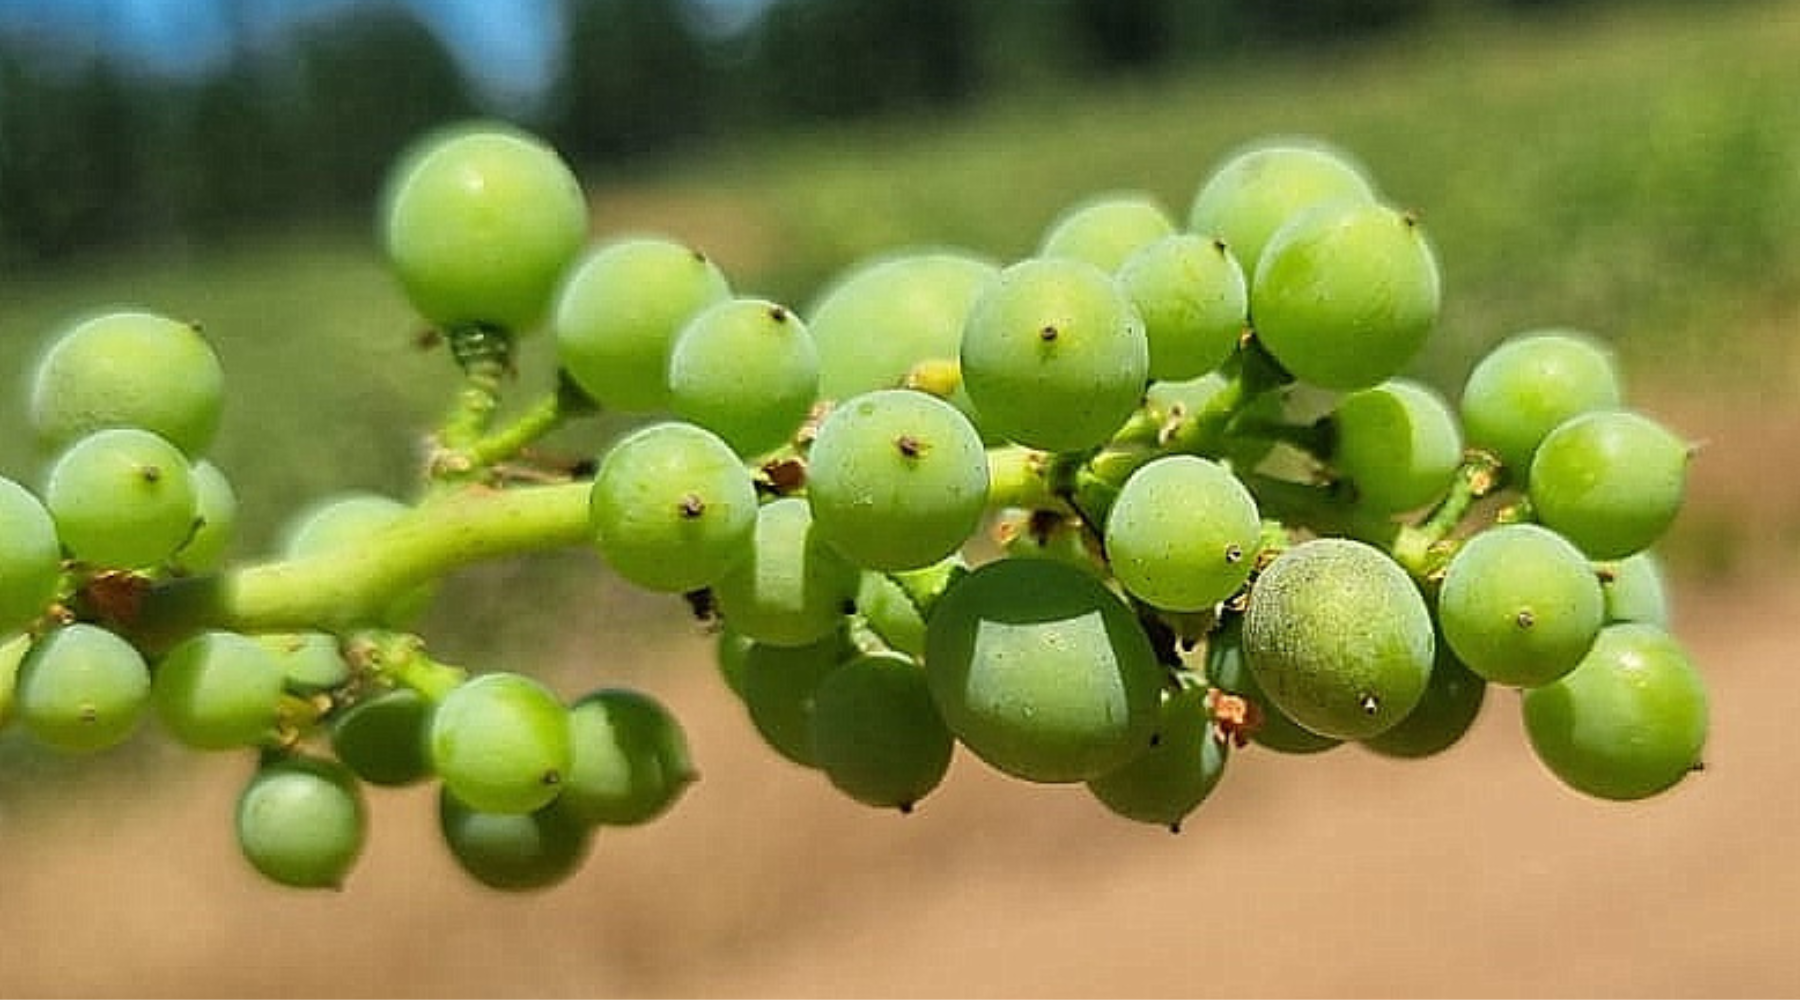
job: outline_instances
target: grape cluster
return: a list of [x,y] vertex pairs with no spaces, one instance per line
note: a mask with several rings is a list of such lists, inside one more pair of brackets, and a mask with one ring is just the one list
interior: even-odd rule
[[[1655,545],[1678,513],[1692,448],[1649,415],[1627,407],[1616,360],[1597,336],[1549,326],[1507,338],[1473,367],[1456,403],[1404,374],[1438,323],[1440,267],[1421,218],[1386,201],[1361,164],[1321,141],[1273,138],[1232,152],[1203,177],[1184,219],[1141,191],[1105,191],[1061,212],[1030,255],[1008,262],[956,247],[903,248],[853,264],[800,308],[735,288],[713,260],[674,237],[633,232],[591,240],[581,184],[555,151],[525,131],[479,123],[424,137],[394,165],[379,211],[383,248],[401,286],[460,368],[455,405],[430,438],[417,497],[344,492],[298,511],[270,559],[227,562],[236,506],[230,483],[205,457],[222,411],[220,364],[198,327],[146,312],[110,312],[70,326],[36,363],[29,422],[57,455],[36,489],[0,478],[0,719],[66,752],[99,752],[130,738],[146,715],[186,747],[256,755],[236,812],[237,839],[255,869],[287,886],[340,886],[364,844],[368,788],[436,782],[442,841],[471,877],[502,890],[546,887],[579,868],[597,829],[648,822],[672,807],[696,775],[680,723],[651,695],[610,685],[568,699],[519,669],[470,670],[436,661],[413,629],[446,574],[475,561],[551,547],[586,546],[629,584],[684,599],[713,632],[718,670],[767,746],[861,804],[910,811],[942,783],[959,749],[1024,782],[1082,784],[1107,811],[1177,830],[1219,782],[1233,752],[1321,753],[1351,742],[1398,759],[1441,754],[1468,732],[1492,686],[1516,689],[1530,748],[1556,778],[1588,796],[1629,801],[1663,792],[1701,764],[1708,705],[1698,668],[1673,635]],[[588,463],[524,471],[542,434],[599,409],[638,417]],[[520,337],[554,340],[556,385],[508,424],[498,418]]]

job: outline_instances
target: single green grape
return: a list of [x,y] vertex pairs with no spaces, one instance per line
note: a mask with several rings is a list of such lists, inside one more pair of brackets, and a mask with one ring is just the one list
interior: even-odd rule
[[813,693],[808,732],[816,765],[835,788],[857,801],[878,808],[896,808],[906,813],[941,783],[952,761],[955,741],[935,706],[923,668],[908,655],[885,651],[856,655],[821,678]]
[[485,887],[508,892],[525,892],[544,889],[563,882],[578,871],[591,851],[593,829],[554,804],[530,813],[492,813],[479,811],[458,800],[446,787],[439,791],[438,821],[441,837],[458,867]]
[[430,701],[411,687],[382,688],[356,701],[332,717],[328,731],[332,751],[359,779],[375,786],[394,787],[417,784],[433,774],[428,742],[433,707]]
[[1262,690],[1281,711],[1302,726],[1322,735],[1345,740],[1367,739],[1399,723],[1422,699],[1432,667],[1435,643],[1430,611],[1414,582],[1390,556],[1371,545],[1353,539],[1323,536],[1305,540],[1274,557],[1253,582],[1242,624],[1245,659]]
[[341,652],[338,636],[322,632],[303,631],[297,632],[260,633],[252,637],[270,653],[282,670],[285,688],[297,694],[307,696],[331,690],[345,683],[350,675],[349,665]]
[[730,445],[710,430],[678,420],[640,426],[615,442],[604,455],[590,491],[589,514],[596,547],[607,564],[623,578],[645,589],[662,592],[686,592],[712,585],[732,566],[750,556],[759,505],[751,475]]
[[1527,490],[1536,519],[1569,538],[1593,560],[1617,560],[1647,548],[1665,533],[1681,507],[1692,451],[1687,443],[1659,422],[1634,410],[1595,410],[1572,417],[1547,434],[1533,457]]
[[1222,237],[1242,266],[1247,280],[1253,279],[1265,244],[1282,225],[1314,204],[1342,199],[1373,201],[1377,196],[1364,168],[1340,149],[1307,136],[1260,140],[1234,150],[1210,170],[1194,196],[1188,216],[1188,230],[1198,235]]
[[1509,523],[1488,528],[1468,538],[1450,560],[1438,592],[1437,611],[1445,640],[1468,667],[1493,683],[1526,687],[1545,684],[1574,668],[1587,651],[1604,620],[1604,598],[1598,576],[1590,561],[1568,539],[1538,524]]
[[1113,434],[1139,404],[1148,374],[1149,347],[1141,316],[1110,274],[1087,262],[1065,258],[1032,258],[1006,267],[994,282],[987,284],[970,309],[960,349],[961,376],[985,430],[1028,447],[1054,451],[1080,450],[1100,444]]
[[906,389],[888,389],[859,394],[832,407],[819,426],[809,450],[807,495],[816,531],[851,562],[868,569],[901,570],[921,568],[952,555],[975,532],[986,508],[990,470],[980,433],[955,406],[932,395]]
[[55,523],[50,513],[33,493],[11,479],[0,476],[0,633],[29,624],[44,613],[60,587],[62,554]]
[[1350,390],[1372,386],[1400,372],[1420,351],[1436,322],[1440,303],[1440,275],[1435,253],[1416,217],[1383,204],[1360,199],[1346,199],[1319,205],[1280,227],[1265,246],[1250,288],[1250,311],[1257,338],[1273,357],[1296,378],[1327,389]]
[[1511,335],[1484,355],[1467,374],[1458,408],[1468,441],[1498,456],[1516,483],[1523,483],[1539,443],[1556,426],[1578,414],[1599,409],[1615,409],[1622,404],[1623,388],[1615,357],[1609,346],[1585,331],[1562,328],[1544,328]]
[[667,375],[670,407],[676,416],[714,431],[740,454],[755,457],[789,443],[807,418],[818,395],[818,353],[802,319],[787,307],[765,299],[740,297],[723,300],[703,309],[680,328],[671,347]]
[[455,797],[479,811],[520,814],[532,812],[552,802],[560,791],[571,763],[572,751],[568,710],[551,690],[527,675],[509,672],[492,672],[472,677],[447,693],[434,709],[426,737],[432,768]]
[[925,664],[931,693],[949,730],[977,756],[1004,773],[1036,783],[1082,782],[1113,770],[1148,747],[1155,731],[1159,695],[1165,674],[1146,635],[1130,608],[1094,575],[1057,560],[1002,559],[982,565],[953,583],[940,597],[927,622]]
[[1653,624],[1668,628],[1671,618],[1665,578],[1660,558],[1649,550],[1641,550],[1620,560],[1605,561],[1596,566],[1605,599],[1605,618],[1608,623],[1632,621]]
[[19,667],[13,706],[21,725],[40,743],[65,752],[92,752],[116,746],[134,734],[150,700],[151,676],[142,655],[125,640],[100,626],[78,622],[56,628],[33,643]]
[[1354,484],[1358,504],[1370,510],[1389,514],[1417,509],[1441,497],[1450,487],[1463,456],[1462,432],[1448,403],[1435,389],[1407,378],[1395,377],[1369,388],[1345,394],[1330,417],[1335,436],[1330,457],[1338,472]]
[[579,254],[588,234],[588,206],[577,176],[554,149],[532,134],[501,124],[482,122],[436,131],[420,139],[396,161],[386,179],[379,214],[379,229],[386,257],[414,308],[430,322],[445,328],[487,326],[519,334],[536,327],[549,311],[559,280]]
[[1193,455],[1167,455],[1141,466],[1127,478],[1105,517],[1105,547],[1113,571],[1126,591],[1153,606],[1179,612],[1206,609],[1236,592],[1249,577],[1259,546],[1261,522],[1256,502],[1242,482],[1225,465]]
[[1701,673],[1684,647],[1659,626],[1646,623],[1619,623],[1605,627],[1580,665],[1557,681],[1525,692],[1522,703],[1525,728],[1535,754],[1553,774],[1570,787],[1588,795],[1610,800],[1637,800],[1661,793],[1701,766],[1708,729],[1708,696]]
[[193,461],[190,470],[196,497],[195,527],[188,539],[174,555],[174,562],[182,573],[195,574],[216,571],[224,565],[236,534],[238,509],[238,500],[234,487],[216,464],[206,459]]
[[1222,777],[1228,757],[1229,743],[1212,723],[1206,686],[1200,685],[1162,693],[1155,740],[1148,749],[1116,769],[1087,782],[1088,791],[1110,811],[1125,818],[1162,826],[1178,833],[1185,819],[1209,796]]
[[158,434],[194,458],[212,445],[223,411],[223,369],[213,348],[197,326],[143,310],[120,310],[87,317],[56,336],[35,366],[30,392],[29,419],[41,443],[58,451],[93,431],[111,427],[138,427]]
[[685,734],[678,720],[663,703],[642,692],[614,687],[594,690],[577,699],[570,708],[571,763],[556,808],[590,824],[633,825],[644,823],[665,813],[698,777]]
[[1158,199],[1145,191],[1120,190],[1094,194],[1067,207],[1054,218],[1046,229],[1040,242],[1039,256],[1079,259],[1109,272],[1117,271],[1129,256],[1144,246],[1175,233],[1175,223]]
[[1159,380],[1178,380],[1198,377],[1221,366],[1236,348],[1248,325],[1248,287],[1239,261],[1222,238],[1175,232],[1143,246],[1127,257],[1117,270],[1117,279],[1143,320],[1149,347],[1148,377]]
[[[317,499],[294,514],[283,529],[281,549],[290,558],[311,557],[364,544],[368,539],[411,513],[413,509],[398,499],[372,491],[353,489],[335,492]],[[406,628],[422,617],[437,596],[439,585],[433,581],[417,585],[394,599],[381,614],[380,623],[393,628]]]
[[169,559],[194,531],[197,501],[188,459],[177,447],[153,432],[135,428],[104,428],[75,440],[51,464],[42,498],[64,547],[75,559],[96,567],[122,569],[149,567]]
[[694,314],[730,296],[729,282],[716,263],[696,249],[667,236],[645,234],[619,237],[590,248],[575,264],[559,288],[551,321],[561,367],[579,388],[608,411],[649,412],[668,408],[668,358],[677,332]]
[[361,855],[367,836],[367,809],[359,786],[349,771],[336,761],[301,755],[285,755],[261,764],[239,795],[235,813],[235,832],[242,854],[261,875],[288,887],[339,889]]
[[235,632],[212,630],[200,632],[178,643],[154,663],[151,699],[165,730],[181,743],[192,748],[214,750],[256,745],[273,735],[285,679],[281,663],[259,641]]
[[824,678],[855,656],[855,648],[842,628],[812,642],[796,646],[783,646],[753,641],[744,654],[741,694],[750,719],[759,736],[782,757],[807,768],[819,767],[811,736],[811,718],[816,690]]
[[1437,644],[1430,680],[1418,705],[1399,723],[1385,731],[1362,741],[1363,746],[1384,756],[1411,759],[1435,756],[1459,742],[1473,726],[1486,699],[1488,681],[1468,668],[1441,639]]
[[749,556],[735,563],[712,587],[718,611],[742,633],[761,642],[779,645],[808,645],[840,629],[846,613],[852,609],[861,577],[861,569],[846,559],[817,532],[809,504],[805,497],[787,496],[764,503],[759,510]]
[[1253,707],[1246,720],[1250,742],[1279,753],[1298,755],[1321,753],[1343,745],[1345,740],[1321,735],[1302,726],[1286,715],[1263,691],[1245,660],[1242,639],[1243,615],[1231,614],[1222,618],[1217,629],[1207,637],[1204,664],[1207,680],[1218,690],[1245,700]]

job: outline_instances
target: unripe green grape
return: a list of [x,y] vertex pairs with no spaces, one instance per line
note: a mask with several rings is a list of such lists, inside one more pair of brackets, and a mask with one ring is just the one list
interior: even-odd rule
[[708,586],[749,555],[759,507],[753,482],[741,459],[719,435],[696,425],[674,420],[640,427],[616,441],[603,458],[590,491],[589,514],[596,547],[607,564],[623,578],[646,589],[663,592],[686,592]]
[[1266,242],[1285,222],[1315,204],[1342,199],[1373,201],[1377,196],[1362,167],[1341,150],[1305,137],[1260,142],[1231,153],[1208,174],[1196,193],[1189,212],[1188,230],[1199,235],[1221,237],[1239,260],[1247,279],[1253,278]]
[[862,573],[855,601],[856,610],[870,628],[891,649],[917,657],[923,655],[926,627],[921,602],[930,602],[929,596],[914,599],[921,583],[925,594],[938,594],[969,566],[961,553],[953,553],[936,563],[919,569],[889,572],[866,570]]
[[1538,521],[1566,536],[1595,560],[1617,560],[1649,547],[1666,531],[1681,507],[1691,451],[1687,443],[1656,420],[1632,410],[1599,410],[1580,414],[1560,424],[1546,436],[1533,457],[1527,492]]
[[1510,336],[1477,361],[1465,380],[1458,408],[1468,442],[1494,453],[1518,482],[1523,482],[1540,441],[1555,427],[1575,415],[1597,409],[1614,409],[1622,404],[1623,390],[1614,355],[1607,345],[1584,331],[1556,328],[1530,331]]
[[153,566],[171,556],[193,531],[197,503],[188,459],[177,447],[153,432],[134,428],[104,428],[76,440],[56,458],[50,468],[42,498],[54,521],[62,546],[76,559],[96,567],[129,569]]
[[1440,276],[1435,254],[1417,219],[1384,204],[1351,198],[1317,206],[1279,228],[1264,247],[1250,290],[1250,311],[1258,340],[1287,371],[1303,381],[1328,389],[1349,390],[1372,386],[1400,372],[1417,354],[1436,323],[1440,302]]
[[191,574],[215,571],[223,566],[236,533],[238,502],[234,487],[216,464],[205,458],[192,463],[190,470],[196,497],[195,527],[188,539],[175,554],[174,560],[182,572]]
[[11,716],[16,695],[19,669],[33,642],[33,636],[25,631],[11,635],[0,637],[0,729],[4,729]]
[[956,407],[932,395],[906,389],[886,389],[864,393],[842,401],[826,414],[808,451],[808,496],[816,531],[850,561],[870,570],[904,570],[925,567],[956,552],[977,528],[986,507],[989,477],[986,451],[978,431]]
[[1088,781],[1087,788],[1108,810],[1127,819],[1163,826],[1178,833],[1183,821],[1210,794],[1222,776],[1228,757],[1228,742],[1216,731],[1208,707],[1208,691],[1203,685],[1164,693],[1159,708],[1155,742],[1147,750],[1113,771]]
[[438,813],[440,835],[460,869],[486,887],[514,893],[539,890],[561,883],[579,870],[591,850],[592,828],[554,805],[528,813],[492,813],[476,810],[458,800],[448,789],[440,789]]
[[1641,550],[1623,559],[1599,563],[1597,567],[1605,601],[1605,618],[1608,623],[1625,622],[1642,622],[1668,628],[1671,619],[1663,570],[1659,558],[1649,550]]
[[1230,615],[1223,618],[1218,629],[1208,636],[1204,662],[1207,681],[1222,692],[1242,698],[1254,706],[1249,733],[1250,742],[1280,753],[1299,755],[1321,753],[1343,745],[1343,740],[1318,734],[1300,725],[1287,716],[1262,690],[1244,658],[1242,640],[1242,615]]
[[78,622],[54,629],[32,644],[19,668],[13,705],[19,720],[33,737],[45,745],[68,752],[88,752],[114,747],[129,738],[136,730],[150,698],[151,676],[142,655],[125,640],[97,625]]
[[556,808],[590,824],[639,825],[665,813],[696,778],[686,737],[677,719],[661,702],[642,692],[621,688],[602,688],[580,697],[570,707],[571,763]]
[[670,408],[679,417],[714,431],[740,454],[752,457],[772,450],[789,441],[805,421],[818,394],[818,356],[812,338],[801,318],[785,306],[759,298],[730,298],[703,309],[680,328],[671,347],[667,374]]
[[1126,591],[1153,606],[1176,611],[1197,611],[1222,601],[1244,584],[1255,562],[1261,530],[1260,516],[1254,498],[1234,474],[1217,462],[1191,455],[1168,455],[1141,466],[1126,479],[1105,518],[1105,547],[1113,571]]
[[1162,381],[1195,378],[1222,365],[1235,349],[1248,324],[1248,287],[1239,261],[1222,239],[1181,232],[1163,237],[1136,250],[1118,268],[1117,279],[1143,319],[1149,348],[1148,377]]
[[240,793],[235,810],[235,833],[243,855],[259,873],[277,883],[294,888],[339,889],[361,855],[367,833],[366,807],[356,779],[337,761],[296,755],[276,758],[260,766]]
[[1514,686],[1543,685],[1572,669],[1587,651],[1604,619],[1604,598],[1596,571],[1579,549],[1557,533],[1534,523],[1512,523],[1491,527],[1468,538],[1450,560],[1439,589],[1436,607],[1444,638],[1464,663],[1491,682]]
[[1065,208],[1047,227],[1040,244],[1039,256],[1079,259],[1109,272],[1117,271],[1129,256],[1140,248],[1174,233],[1175,225],[1168,212],[1154,196],[1140,191],[1108,191],[1088,197]]
[[816,764],[835,788],[864,805],[908,811],[941,783],[952,761],[955,743],[934,702],[923,670],[913,658],[890,651],[858,655],[822,677],[814,692],[810,723],[810,739]]
[[816,529],[807,499],[788,495],[765,503],[759,508],[750,553],[718,579],[712,589],[719,612],[742,633],[756,640],[778,645],[807,645],[839,629],[859,587],[861,570],[830,545]]
[[811,718],[816,690],[824,678],[857,654],[843,629],[801,646],[780,646],[754,641],[744,654],[742,697],[753,726],[761,738],[781,756],[803,767],[816,768],[818,764],[811,737]]
[[392,787],[416,784],[433,774],[427,739],[434,706],[421,694],[408,686],[377,690],[346,707],[330,720],[329,737],[333,753],[360,779],[374,785]]
[[1260,573],[1252,586],[1243,623],[1244,657],[1262,690],[1285,715],[1320,735],[1349,740],[1370,738],[1400,722],[1422,699],[1433,663],[1434,637],[1431,616],[1422,595],[1406,572],[1389,555],[1366,543],[1347,538],[1317,537],[1302,542],[1278,555]]
[[350,668],[341,651],[338,637],[322,632],[294,632],[290,633],[261,633],[252,637],[268,651],[282,670],[285,687],[299,695],[312,695],[338,687],[349,679]]
[[1440,640],[1436,649],[1431,675],[1424,694],[1417,706],[1395,726],[1363,741],[1365,747],[1384,756],[1411,759],[1429,757],[1443,752],[1461,740],[1473,725],[1485,701],[1488,682],[1457,658],[1446,642]]
[[1083,261],[1061,258],[1034,258],[1009,266],[980,293],[969,312],[960,350],[961,375],[986,431],[1029,447],[1053,451],[1079,450],[1101,444],[1128,418],[1141,399],[1148,373],[1148,340],[1136,309],[1108,273]]
[[[364,544],[368,539],[411,513],[412,508],[401,501],[383,494],[361,490],[344,490],[318,499],[295,514],[283,531],[282,551],[290,558],[312,557]],[[394,599],[381,614],[381,624],[396,628],[405,628],[422,617],[436,596],[439,587],[434,581],[417,585]]]
[[0,477],[0,633],[26,625],[41,615],[56,595],[60,583],[62,553],[53,518],[33,493],[11,479]]
[[1034,559],[1002,559],[979,567],[952,585],[940,598],[928,620],[925,662],[931,693],[950,731],[974,753],[996,769],[1024,780],[1049,783],[1086,781],[1116,768],[1150,746],[1164,672],[1147,637],[1130,608],[1093,575],[1059,561]]
[[[978,293],[1000,273],[992,262],[960,249],[942,248],[909,251],[864,261],[834,281],[809,308],[805,317],[819,357],[819,397],[836,401],[868,391],[910,386],[938,393],[938,387],[914,383],[915,374],[931,366],[956,367],[965,319]],[[978,426],[982,425],[958,375],[946,398]]]
[[1369,388],[1348,393],[1340,400],[1331,417],[1335,431],[1332,461],[1338,472],[1354,483],[1358,503],[1370,510],[1391,514],[1416,509],[1441,497],[1451,485],[1463,453],[1461,430],[1449,405],[1432,387],[1398,376]]
[[180,744],[199,749],[216,750],[257,744],[272,735],[285,679],[280,662],[261,644],[245,635],[224,631],[203,631],[178,643],[155,663],[151,700],[164,727]]
[[222,414],[223,372],[217,355],[197,326],[141,310],[122,310],[84,319],[53,340],[33,372],[29,418],[41,442],[57,450],[96,430],[111,427],[137,427],[157,433],[190,456],[197,456],[211,446]]
[[460,800],[478,811],[519,814],[532,812],[552,802],[560,791],[572,758],[568,711],[554,693],[530,676],[508,672],[495,672],[474,676],[446,694],[433,711],[426,741],[433,767],[448,789]]
[[728,280],[711,258],[675,239],[656,235],[620,237],[590,249],[574,266],[558,290],[552,322],[561,367],[581,390],[606,409],[627,412],[655,411],[668,407],[668,357],[677,332],[693,315],[731,295]]
[[548,311],[558,282],[580,251],[588,233],[588,207],[578,179],[557,152],[536,136],[499,124],[478,124],[434,133],[422,139],[398,159],[386,179],[378,218],[385,254],[412,304],[424,318],[441,327],[490,326],[518,334],[535,327]]
[[1645,623],[1620,623],[1605,627],[1580,665],[1559,680],[1524,692],[1522,708],[1527,734],[1535,754],[1563,783],[1585,794],[1610,800],[1637,800],[1666,791],[1700,766],[1708,729],[1708,696],[1700,672],[1685,649],[1661,627]]

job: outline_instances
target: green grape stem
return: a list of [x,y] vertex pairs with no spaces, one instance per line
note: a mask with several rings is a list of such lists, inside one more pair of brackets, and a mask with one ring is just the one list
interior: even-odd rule
[[470,676],[466,669],[439,662],[427,655],[423,641],[416,635],[375,630],[357,632],[345,643],[346,657],[369,676],[414,689],[431,702],[436,703]]

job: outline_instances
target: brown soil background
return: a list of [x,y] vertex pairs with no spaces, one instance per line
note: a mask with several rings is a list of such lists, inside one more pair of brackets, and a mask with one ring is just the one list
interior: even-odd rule
[[[28,823],[0,811],[0,995],[762,995],[1147,996],[1151,995],[1726,996],[1800,994],[1800,807],[1795,640],[1800,631],[1796,490],[1770,481],[1800,442],[1800,423],[1743,399],[1743,413],[1712,406],[1650,406],[1706,445],[1680,532],[1690,571],[1674,580],[1675,629],[1707,671],[1714,703],[1707,769],[1660,799],[1625,806],[1588,800],[1561,788],[1529,754],[1512,694],[1496,690],[1466,741],[1436,759],[1398,763],[1349,747],[1312,758],[1245,750],[1180,836],[1110,817],[1080,789],[1013,783],[961,753],[947,783],[907,818],[855,805],[763,747],[711,667],[702,638],[633,673],[632,681],[667,701],[685,721],[704,777],[668,816],[647,827],[605,832],[580,875],[550,892],[513,897],[481,890],[459,875],[436,839],[428,791],[375,791],[370,848],[343,893],[301,894],[261,883],[237,857],[228,816],[248,761],[218,754],[140,796],[111,783],[79,783],[67,808]],[[563,653],[569,661],[633,654],[606,634],[644,609],[607,612]]]

